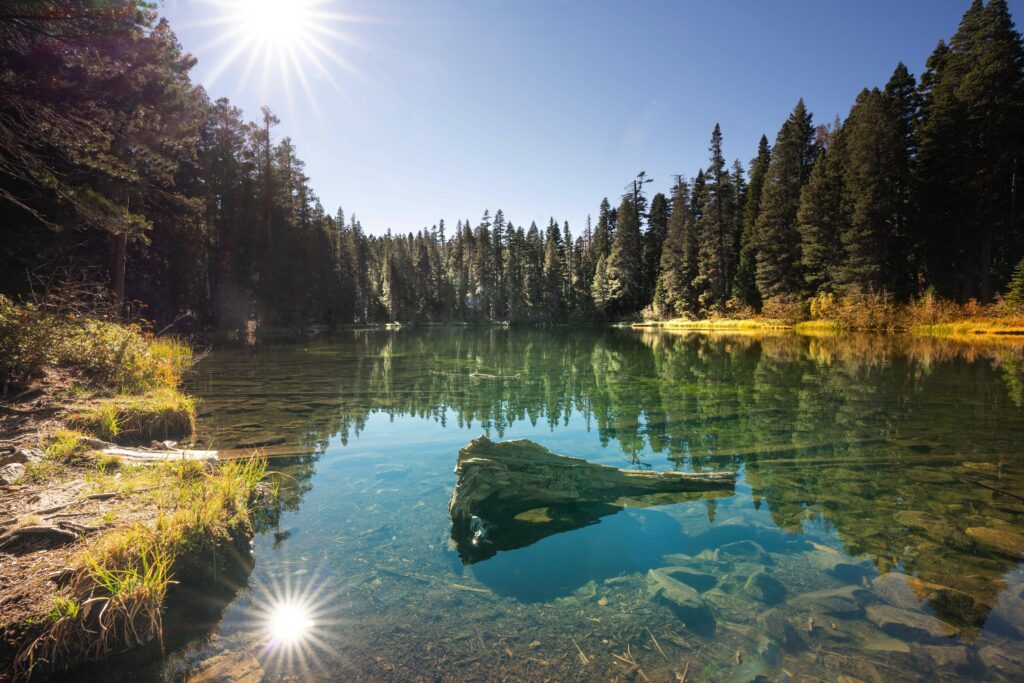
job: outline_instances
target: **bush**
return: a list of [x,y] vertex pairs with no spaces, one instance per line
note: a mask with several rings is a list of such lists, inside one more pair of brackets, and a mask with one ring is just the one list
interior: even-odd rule
[[796,296],[778,296],[766,299],[763,303],[761,314],[766,318],[779,320],[786,324],[792,325],[807,319],[807,304]]
[[182,375],[192,363],[192,352],[189,346],[173,338],[154,338],[136,324],[125,324],[47,312],[30,305],[19,305],[0,294],[0,381],[19,386],[38,376],[46,366],[61,367],[81,375],[95,384],[125,393],[140,393],[159,387],[174,387],[180,383]]

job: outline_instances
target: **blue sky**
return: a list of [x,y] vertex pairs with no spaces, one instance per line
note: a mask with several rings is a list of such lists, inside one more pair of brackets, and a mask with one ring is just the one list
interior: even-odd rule
[[[651,191],[668,191],[674,173],[690,176],[707,163],[708,138],[716,121],[722,126],[726,156],[748,163],[763,132],[771,140],[800,96],[821,123],[845,114],[861,87],[883,85],[900,59],[918,76],[937,40],[951,36],[969,0],[860,1],[768,0],[700,1],[498,0],[325,0],[319,11],[349,15],[350,21],[322,20],[346,37],[322,40],[349,69],[327,59],[328,80],[305,58],[299,58],[313,94],[311,99],[292,76],[289,86],[274,67],[265,85],[255,72],[242,82],[249,47],[211,82],[218,61],[237,44],[236,38],[211,46],[225,28],[201,22],[224,12],[208,0],[165,0],[162,7],[184,48],[200,60],[192,75],[216,97],[227,96],[252,119],[266,103],[283,119],[276,135],[291,136],[326,209],[332,212],[340,205],[372,232],[415,230],[443,218],[450,224],[501,208],[516,225],[567,219],[577,235],[604,195],[616,199],[640,169],[655,179]],[[1016,21],[1024,17],[1024,0],[1009,0]]]

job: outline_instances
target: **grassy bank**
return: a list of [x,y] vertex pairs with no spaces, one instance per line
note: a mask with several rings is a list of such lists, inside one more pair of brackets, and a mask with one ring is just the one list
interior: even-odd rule
[[[185,460],[144,465],[122,463],[90,448],[93,439],[130,443],[189,438],[195,427],[195,402],[179,390],[181,379],[193,362],[190,346],[178,340],[154,337],[140,327],[15,304],[0,295],[0,368],[8,414],[17,418],[0,438],[14,440],[33,454],[12,486],[0,486],[0,508],[9,507],[0,520],[0,552],[6,553],[4,604],[16,606],[0,614],[0,669],[23,677],[97,660],[142,644],[162,641],[162,614],[173,585],[186,576],[205,581],[225,565],[226,556],[251,535],[250,511],[259,494],[266,464],[261,458],[233,461],[208,469],[198,462]],[[35,511],[30,501],[44,494],[59,504]],[[33,411],[19,409],[15,403],[23,396],[33,396]],[[56,419],[32,421],[35,415],[56,415]]]
[[663,321],[648,321],[632,324],[633,328],[652,328],[690,330],[734,331],[780,330],[792,329],[793,325],[777,319],[767,318],[734,318],[696,319],[677,318]]
[[840,333],[847,331],[905,332],[923,336],[964,338],[988,335],[1024,335],[1024,308],[1002,301],[985,306],[973,301],[961,304],[928,296],[904,304],[896,303],[889,297],[878,295],[847,296],[821,295],[811,299],[766,305],[765,315],[740,314],[706,319],[676,319],[635,323],[633,327],[649,327],[686,330],[746,331],[792,329],[798,333],[815,335]]

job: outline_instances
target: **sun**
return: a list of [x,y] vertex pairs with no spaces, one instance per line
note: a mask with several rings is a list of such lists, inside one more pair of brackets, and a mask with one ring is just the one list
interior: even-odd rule
[[264,43],[287,46],[294,41],[306,38],[313,29],[310,3],[288,2],[280,0],[250,0],[238,6],[239,13],[238,17],[241,23],[240,32]]
[[199,55],[220,52],[214,58],[213,66],[203,79],[208,88],[229,71],[238,91],[245,91],[255,74],[264,96],[270,90],[284,89],[286,95],[291,93],[293,85],[297,84],[304,90],[312,110],[317,111],[312,77],[327,83],[336,90],[341,91],[336,75],[339,70],[364,81],[362,74],[340,54],[340,47],[360,46],[360,42],[344,30],[347,23],[365,22],[365,19],[336,11],[339,0],[199,0],[206,7],[200,20],[190,23],[191,27],[205,27],[213,34],[208,42],[196,49]]

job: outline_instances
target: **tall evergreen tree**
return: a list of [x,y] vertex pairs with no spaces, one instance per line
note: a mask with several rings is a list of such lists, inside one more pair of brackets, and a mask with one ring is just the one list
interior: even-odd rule
[[921,82],[922,102],[919,149],[923,215],[921,225],[926,227],[927,277],[941,293],[965,298],[978,297],[986,301],[1005,282],[1022,252],[1022,212],[1020,200],[1020,162],[1024,140],[1024,50],[1004,0],[974,1],[965,13],[948,46],[941,42],[929,59]]
[[667,199],[663,193],[657,193],[652,197],[648,213],[647,228],[643,235],[642,246],[643,280],[641,297],[643,301],[650,301],[653,295],[658,276],[663,245],[668,233],[668,224],[670,213],[670,207]]
[[697,222],[698,244],[698,276],[696,285],[700,293],[700,304],[705,310],[722,309],[731,291],[732,280],[736,265],[738,236],[736,232],[735,209],[735,193],[722,151],[722,135],[720,126],[716,124],[710,141],[710,164],[706,170],[702,214]]
[[636,194],[632,192],[624,195],[616,213],[617,219],[613,242],[607,261],[607,277],[609,297],[606,307],[616,314],[630,314],[640,310],[642,289],[641,236],[639,220],[640,216],[635,203]]
[[801,190],[809,175],[814,158],[812,118],[801,99],[780,130],[773,147],[763,189],[756,227],[757,270],[756,281],[759,292],[765,298],[797,294],[802,288],[802,277],[800,269],[800,236],[795,223]]
[[845,229],[843,218],[843,164],[845,149],[844,133],[841,127],[832,129],[827,145],[819,151],[808,180],[801,193],[797,217],[797,224],[801,239],[801,263],[806,285],[810,294],[835,291],[838,271],[845,258],[841,237]]
[[877,89],[861,91],[844,126],[842,212],[846,220],[840,236],[845,250],[845,258],[839,272],[841,284],[849,291],[893,291],[895,284],[894,264],[906,261],[906,236],[895,232],[894,225],[901,212],[900,198],[891,190],[897,185],[906,166],[905,145],[896,116],[881,92]]
[[761,302],[756,282],[756,270],[757,256],[755,234],[764,183],[770,160],[770,147],[766,136],[762,135],[759,142],[757,155],[750,163],[750,178],[742,215],[742,227],[739,246],[739,260],[733,287],[733,297],[743,304],[758,310]]
[[663,317],[676,317],[691,311],[694,300],[692,282],[695,274],[686,266],[686,256],[689,242],[693,240],[693,219],[691,209],[689,184],[678,175],[671,192],[671,209],[668,227],[668,234],[664,243],[659,266],[659,275],[654,294],[653,307],[656,314]]

